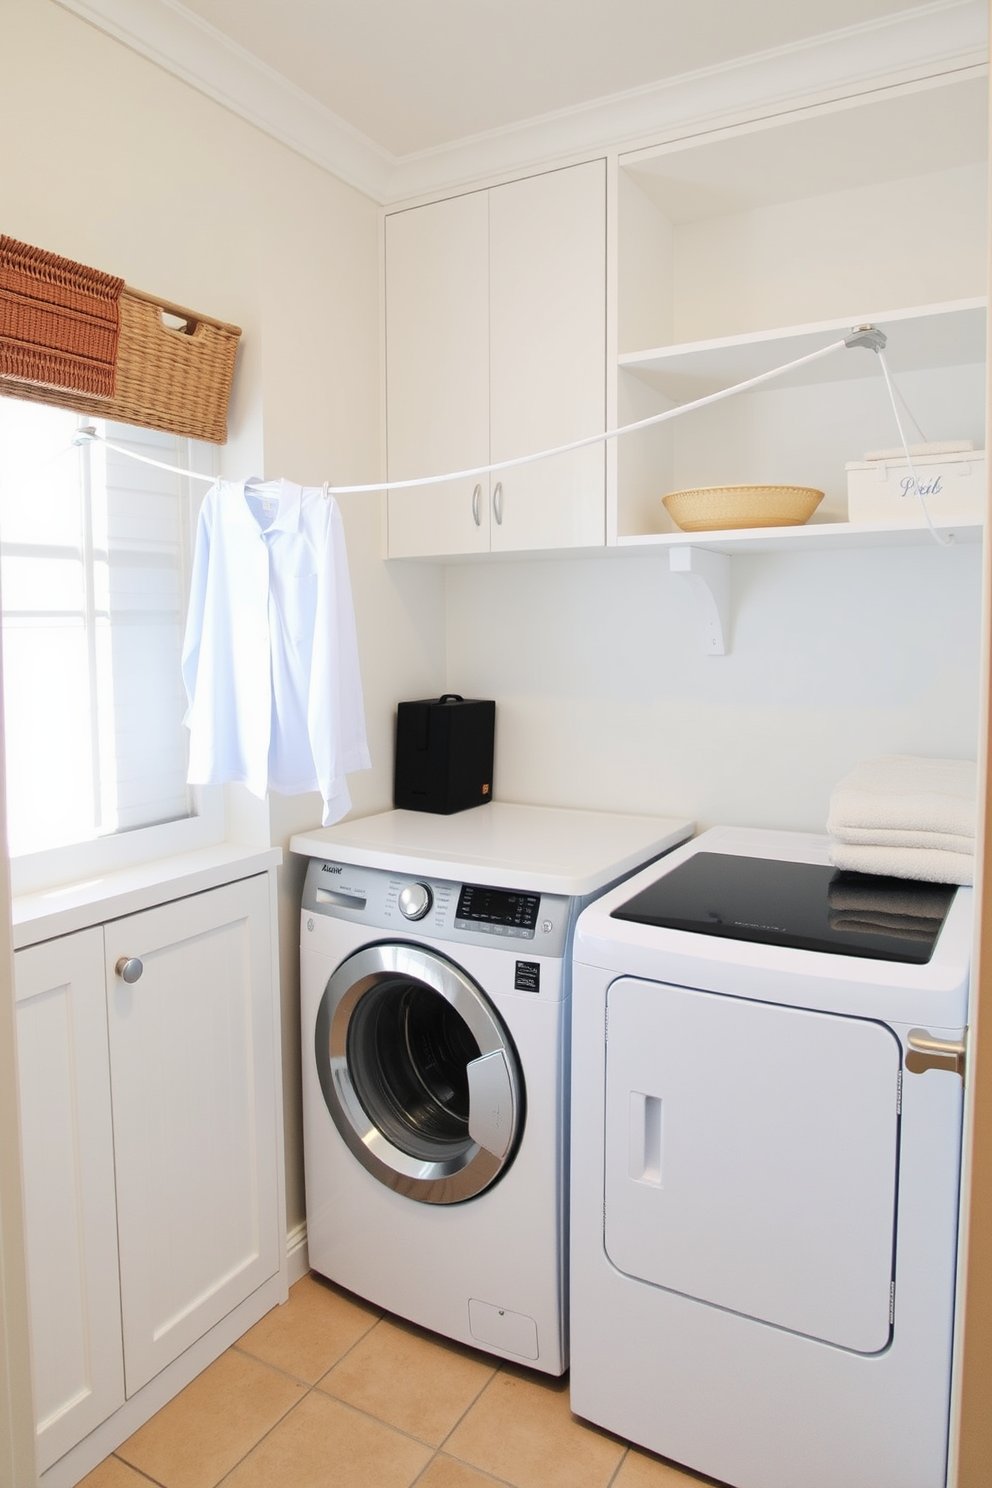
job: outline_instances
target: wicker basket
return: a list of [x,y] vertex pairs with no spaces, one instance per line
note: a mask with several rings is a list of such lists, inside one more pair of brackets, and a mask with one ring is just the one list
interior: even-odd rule
[[[120,327],[114,396],[107,398],[74,392],[13,378],[0,377],[0,393],[73,409],[115,421],[143,426],[215,443],[226,442],[227,412],[240,329],[124,286],[120,300]],[[177,328],[166,325],[165,314],[184,323]]]
[[710,531],[763,527],[803,525],[823,499],[823,491],[812,488],[770,485],[750,485],[691,489],[674,492],[662,498],[665,507],[678,526],[685,531]]

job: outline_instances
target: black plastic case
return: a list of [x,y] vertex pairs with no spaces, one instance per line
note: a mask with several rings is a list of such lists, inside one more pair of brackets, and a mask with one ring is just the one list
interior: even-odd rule
[[455,694],[446,694],[439,698],[398,703],[397,713],[394,800],[395,808],[450,814],[491,801],[494,752],[495,701],[467,699]]

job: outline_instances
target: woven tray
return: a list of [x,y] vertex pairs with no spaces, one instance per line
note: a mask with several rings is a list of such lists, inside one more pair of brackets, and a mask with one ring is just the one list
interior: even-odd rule
[[759,527],[802,525],[809,519],[824,496],[824,492],[813,488],[779,485],[743,485],[688,489],[670,493],[662,498],[665,507],[678,526],[685,531],[729,530]]
[[[120,327],[114,396],[108,398],[79,393],[8,377],[0,377],[0,393],[77,410],[115,421],[139,425],[215,443],[227,441],[227,412],[240,329],[124,286],[120,300]],[[163,315],[179,319],[183,324],[175,329],[164,322]]]

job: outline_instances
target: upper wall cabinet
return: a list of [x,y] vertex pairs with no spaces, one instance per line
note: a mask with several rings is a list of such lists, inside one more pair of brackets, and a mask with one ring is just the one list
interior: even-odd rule
[[[483,466],[570,442],[604,430],[606,405],[606,161],[598,160],[386,216],[385,227],[386,416],[388,478],[396,480]],[[602,545],[605,540],[605,462],[602,444],[495,474],[388,493],[388,557],[431,556]]]
[[[984,441],[984,301],[987,271],[987,79],[949,80],[811,109],[619,156],[615,421],[622,425],[727,386],[841,338],[852,326],[872,320],[888,333],[887,361],[911,413],[913,441],[969,438],[980,448]],[[809,533],[847,522],[845,463],[900,442],[877,356],[865,349],[843,349],[785,379],[618,441],[615,536],[621,543],[675,530],[660,501],[667,490],[724,484],[778,483],[814,486],[827,492]]]

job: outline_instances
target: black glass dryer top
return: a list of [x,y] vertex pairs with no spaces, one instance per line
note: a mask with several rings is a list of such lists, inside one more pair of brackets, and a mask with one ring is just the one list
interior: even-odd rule
[[953,887],[896,878],[845,872],[827,866],[699,851],[614,911],[613,918],[728,938],[860,957],[922,964],[928,962],[955,892]]

